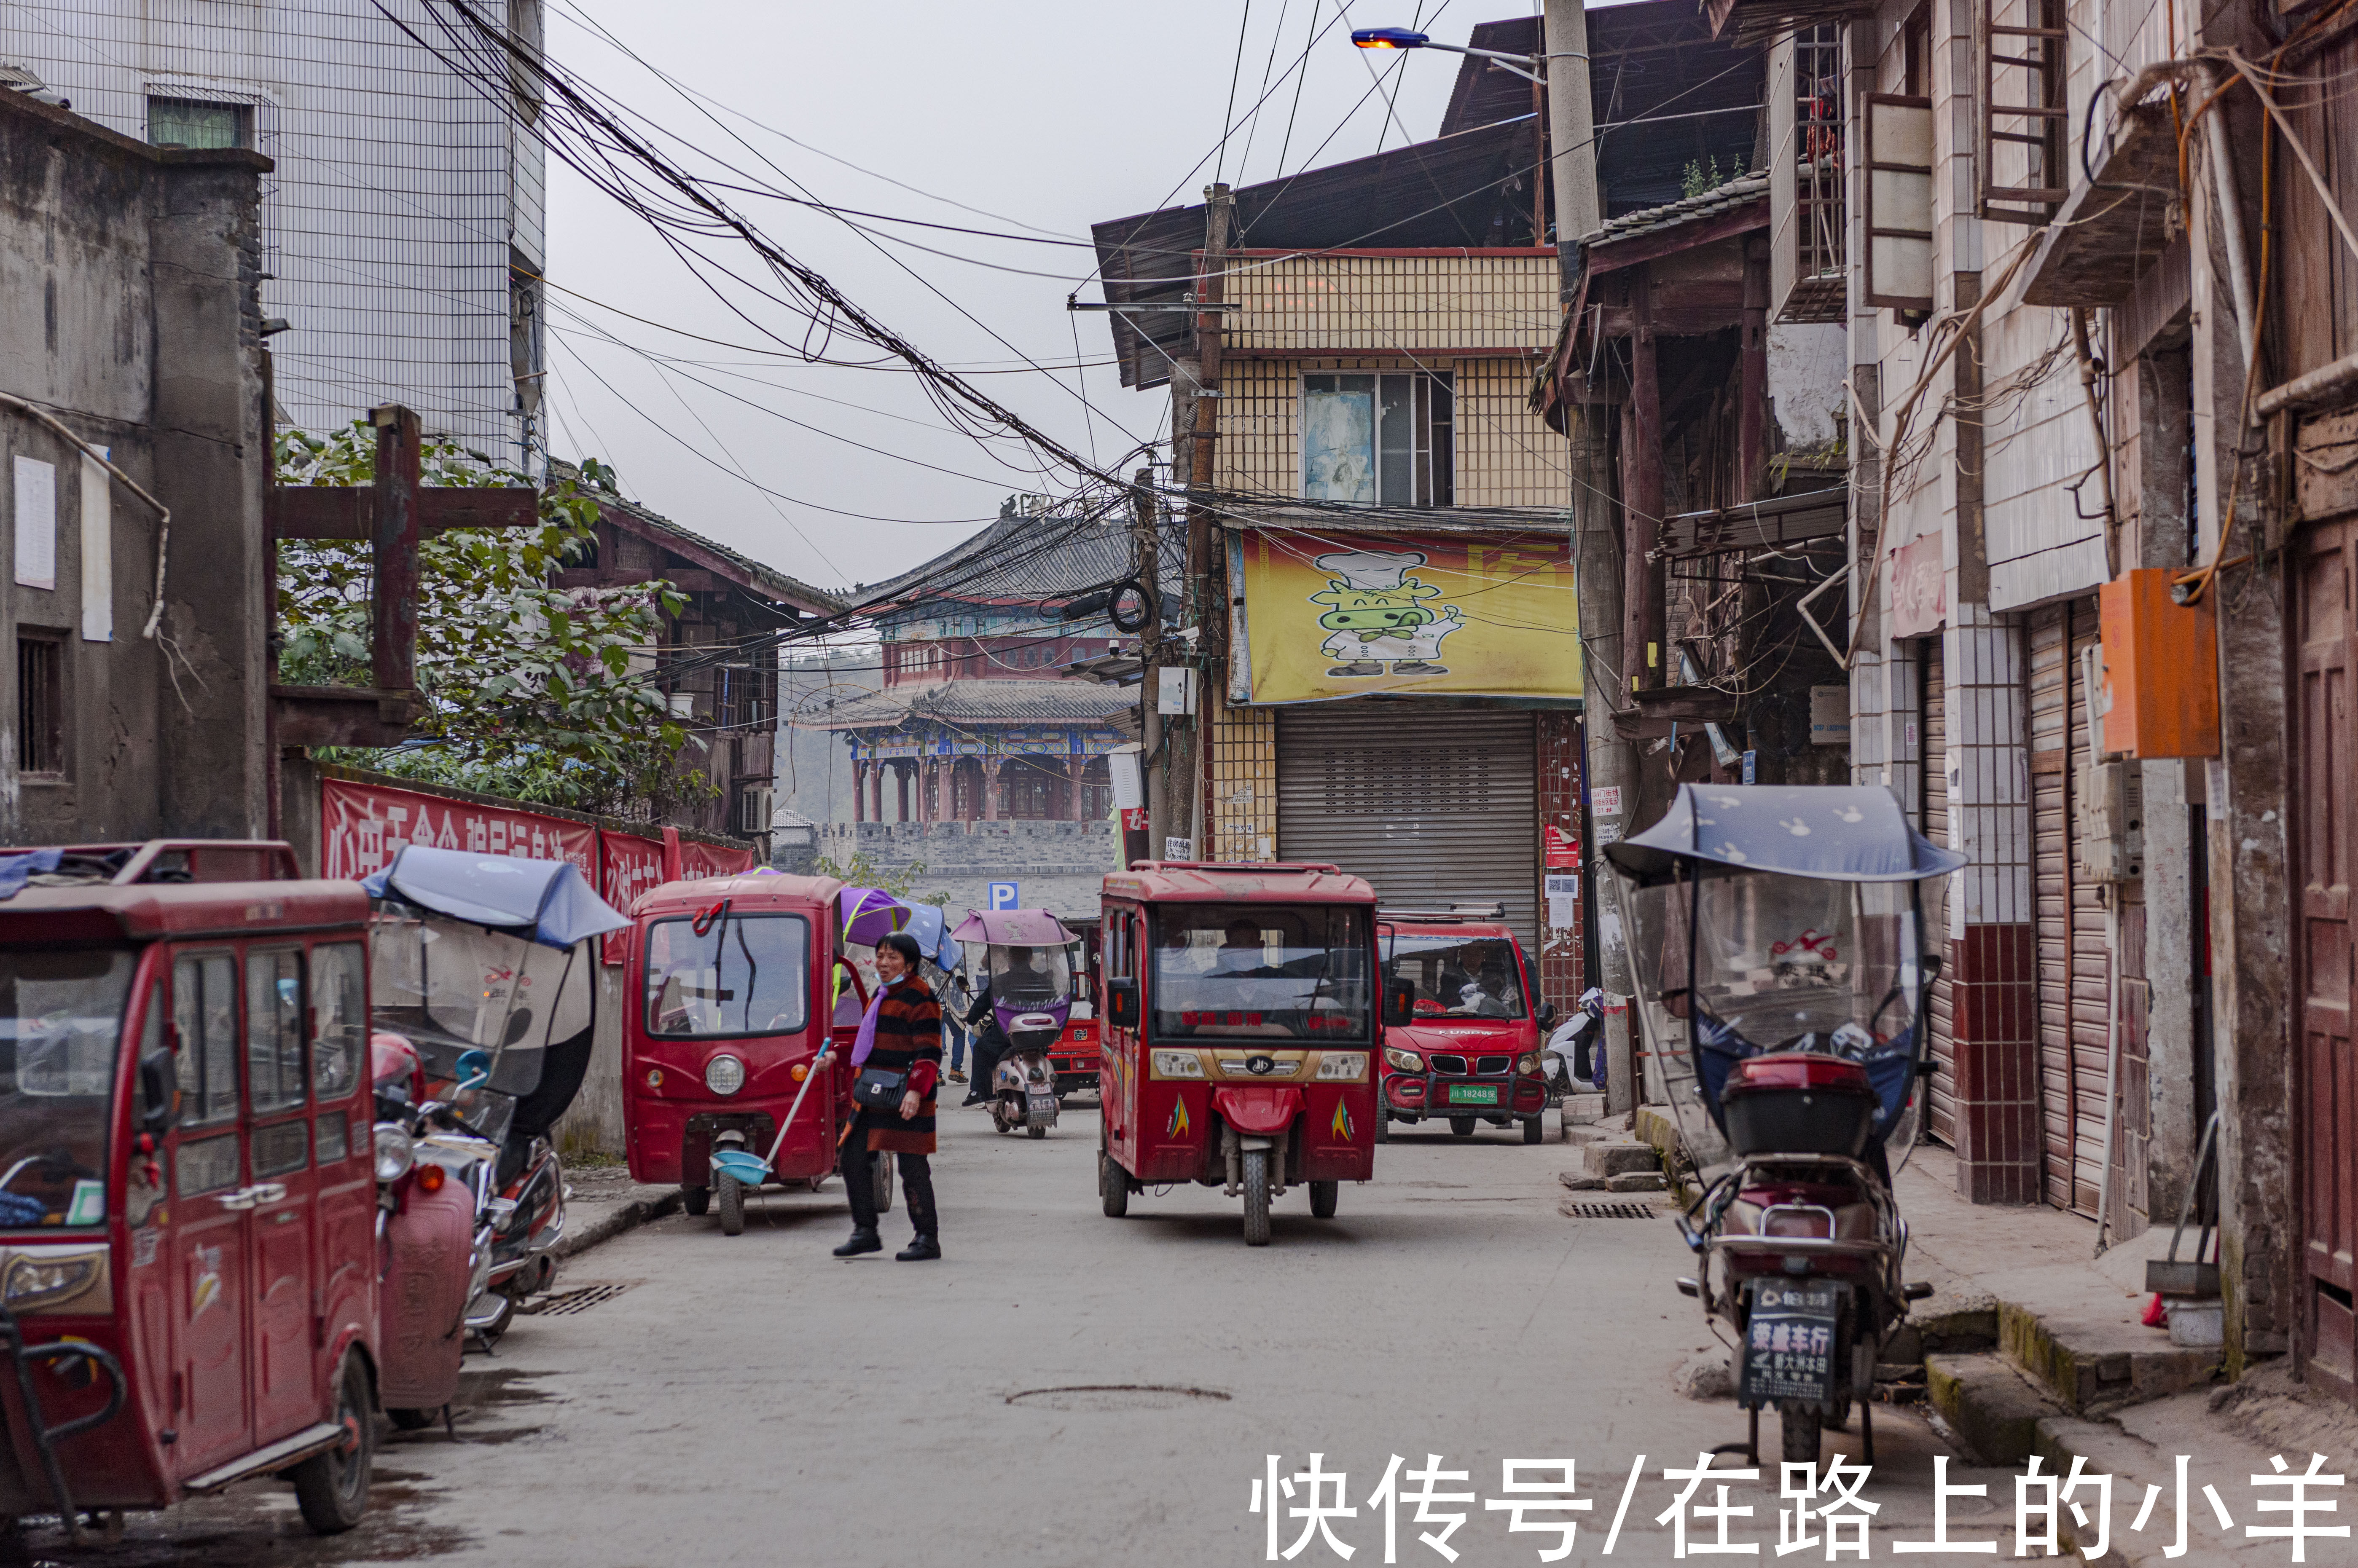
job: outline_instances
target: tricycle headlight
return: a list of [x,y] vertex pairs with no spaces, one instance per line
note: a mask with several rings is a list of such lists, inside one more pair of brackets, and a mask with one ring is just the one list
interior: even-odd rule
[[733,1055],[724,1054],[714,1056],[706,1066],[704,1079],[708,1088],[716,1095],[724,1096],[733,1095],[742,1087],[746,1080],[745,1067],[741,1060]]
[[1389,1065],[1399,1071],[1419,1074],[1425,1072],[1425,1065],[1422,1059],[1414,1053],[1392,1047],[1385,1047],[1384,1056]]
[[1357,1081],[1365,1076],[1368,1059],[1367,1054],[1362,1052],[1330,1052],[1322,1056],[1315,1078],[1324,1081],[1333,1080]]
[[16,1312],[50,1310],[87,1293],[99,1281],[104,1256],[96,1252],[72,1256],[19,1256],[11,1262],[5,1273],[5,1296],[7,1306]]
[[1203,1078],[1206,1075],[1200,1056],[1194,1052],[1156,1050],[1151,1054],[1155,1076],[1167,1078]]
[[1540,1070],[1540,1060],[1537,1053],[1524,1053],[1517,1060],[1516,1070],[1520,1075],[1536,1075]]
[[411,1170],[415,1157],[413,1141],[408,1132],[396,1122],[377,1122],[373,1129],[374,1157],[373,1161],[374,1177],[380,1183],[393,1183]]

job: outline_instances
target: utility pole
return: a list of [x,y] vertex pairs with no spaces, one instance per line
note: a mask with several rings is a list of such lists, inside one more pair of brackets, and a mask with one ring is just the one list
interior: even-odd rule
[[[1583,716],[1588,821],[1585,871],[1599,972],[1590,981],[1607,992],[1608,1112],[1626,1112],[1637,1103],[1629,1000],[1636,990],[1625,931],[1605,875],[1601,850],[1624,836],[1637,804],[1638,762],[1635,745],[1621,740],[1614,724],[1615,709],[1630,706],[1621,685],[1622,560],[1615,541],[1607,419],[1613,416],[1600,388],[1589,387],[1567,410],[1572,518],[1582,662]],[[1588,42],[1583,0],[1545,0],[1543,17],[1552,170],[1563,302],[1569,308],[1580,284],[1580,242],[1600,227]]]
[[1141,786],[1148,811],[1147,858],[1163,859],[1159,836],[1168,820],[1167,762],[1163,757],[1163,726],[1158,699],[1163,624],[1159,574],[1158,505],[1152,470],[1141,468],[1134,473],[1131,503],[1134,577],[1143,589],[1147,617],[1139,645],[1141,668]]
[[1169,776],[1179,786],[1172,789],[1171,832],[1189,839],[1195,859],[1210,859],[1211,847],[1206,840],[1209,826],[1203,810],[1210,681],[1198,660],[1216,646],[1225,605],[1214,603],[1210,591],[1216,546],[1207,493],[1213,486],[1220,395],[1223,303],[1233,196],[1228,184],[1206,187],[1206,242],[1196,300],[1208,308],[1196,314],[1197,372],[1188,470],[1188,528],[1184,575],[1195,604],[1195,620],[1189,668],[1196,671],[1195,713],[1179,732],[1184,738],[1173,746]]

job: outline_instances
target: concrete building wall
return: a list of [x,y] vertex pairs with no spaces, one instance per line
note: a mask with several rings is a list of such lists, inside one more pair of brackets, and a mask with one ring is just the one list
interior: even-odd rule
[[[168,544],[159,512],[49,427],[16,409],[0,409],[0,538],[11,566],[0,587],[0,620],[9,642],[0,661],[0,841],[18,843],[177,835],[257,838],[267,822],[262,718],[266,610],[262,516],[265,468],[258,201],[268,161],[249,151],[164,152],[16,94],[0,94],[0,390],[49,410],[170,512]],[[21,731],[23,679],[54,669],[55,748]],[[146,636],[162,557],[164,603],[154,638]]]
[[[261,238],[262,312],[291,323],[274,341],[276,399],[287,420],[316,432],[336,427],[388,401],[416,408],[429,434],[448,436],[505,462],[522,459],[519,386],[536,403],[538,381],[519,382],[512,351],[511,261],[534,274],[543,270],[544,148],[537,136],[436,59],[368,0],[260,0],[242,5],[155,5],[137,0],[25,0],[0,10],[0,61],[27,67],[90,119],[137,140],[150,140],[151,101],[174,98],[235,105],[248,120],[252,146],[276,164],[264,178]],[[421,38],[445,43],[451,13],[419,0],[392,0],[391,13]],[[537,38],[539,0],[482,0],[481,13]]]

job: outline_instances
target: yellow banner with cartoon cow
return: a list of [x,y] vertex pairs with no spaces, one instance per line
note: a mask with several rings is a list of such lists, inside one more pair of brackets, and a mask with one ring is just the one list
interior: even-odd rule
[[1257,705],[1306,702],[1379,693],[1568,698],[1583,694],[1571,543],[1566,535],[1403,536],[1265,528],[1236,537],[1231,560],[1241,568],[1245,634],[1236,651],[1239,666],[1249,671],[1249,700]]

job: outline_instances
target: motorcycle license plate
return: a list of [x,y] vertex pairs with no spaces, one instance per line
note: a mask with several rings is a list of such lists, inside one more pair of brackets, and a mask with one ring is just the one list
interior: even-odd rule
[[1498,1089],[1497,1086],[1452,1085],[1449,1090],[1449,1103],[1454,1104],[1478,1105],[1496,1105],[1498,1101]]
[[1057,1103],[1055,1096],[1050,1094],[1032,1094],[1029,1098],[1028,1112],[1033,1117],[1053,1118],[1057,1110]]
[[1755,1281],[1744,1346],[1739,1402],[1749,1407],[1788,1400],[1825,1403],[1833,1400],[1836,1376],[1835,1355],[1841,1293],[1833,1282],[1817,1280],[1779,1281]]

